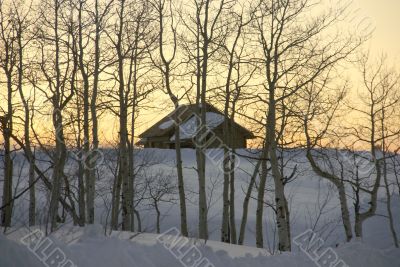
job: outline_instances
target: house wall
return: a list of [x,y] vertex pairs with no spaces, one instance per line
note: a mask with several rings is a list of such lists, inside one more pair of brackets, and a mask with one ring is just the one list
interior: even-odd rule
[[156,137],[148,138],[148,140],[144,144],[144,148],[169,148],[169,143],[168,145],[169,140],[169,137],[161,136],[163,137]]
[[[175,144],[170,141],[170,135],[164,136],[154,137],[148,138],[146,143],[144,145],[145,148],[166,148],[175,149]],[[216,128],[211,132],[207,138],[207,148],[217,148],[222,147],[224,138],[223,137],[223,128],[221,124],[220,126]],[[238,130],[233,133],[233,141],[232,148],[247,148],[247,141],[242,131]],[[181,140],[181,148],[195,148],[195,145],[191,139],[189,140]]]
[[[222,147],[223,143],[223,131],[219,129],[218,129],[214,131],[213,130],[214,136],[213,134],[214,138],[210,136],[209,138],[214,140],[210,140],[211,143],[206,147],[213,148],[215,148]],[[245,138],[244,135],[238,132],[235,132],[234,135],[232,147],[235,148],[246,148],[247,143]]]
[[[154,148],[171,149],[175,148],[175,145],[169,141],[169,137],[156,137],[154,138],[148,138],[147,142],[144,145],[145,148]],[[206,148],[219,148],[223,146],[223,134],[222,130],[216,129],[207,137],[207,141]],[[234,134],[233,145],[231,145],[235,148],[246,148],[247,143],[245,137],[240,133],[238,132]],[[181,142],[181,148],[196,148],[192,140],[185,140]]]

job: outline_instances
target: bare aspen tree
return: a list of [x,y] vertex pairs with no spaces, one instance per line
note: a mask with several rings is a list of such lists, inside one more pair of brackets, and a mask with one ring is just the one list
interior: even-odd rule
[[[383,162],[383,176],[386,195],[386,207],[388,215],[390,229],[395,247],[399,247],[398,237],[396,232],[391,204],[392,200],[389,177],[388,179],[389,172],[388,168],[389,168],[388,158],[393,156],[391,151],[398,148],[393,144],[397,143],[400,134],[400,130],[396,124],[396,122],[391,120],[391,118],[395,118],[399,116],[400,99],[400,95],[399,91],[400,87],[400,75],[389,69],[382,84],[384,88],[385,102],[379,116],[380,117],[381,143]],[[394,170],[397,167],[393,166]]]
[[250,179],[249,183],[243,203],[241,223],[240,225],[240,229],[239,233],[238,242],[239,245],[243,245],[245,237],[246,228],[248,215],[248,209],[249,203],[253,189],[254,188],[257,176],[258,175],[262,160],[257,160],[253,173]]
[[[159,0],[153,3],[158,14],[159,30],[159,38],[158,40],[161,62],[160,66],[157,66],[160,70],[163,76],[163,89],[169,97],[174,106],[175,110],[173,117],[174,123],[175,150],[179,197],[180,205],[180,216],[181,234],[184,236],[188,236],[187,216],[186,207],[186,199],[183,174],[180,131],[181,119],[181,113],[182,108],[180,108],[179,101],[187,94],[184,92],[181,97],[177,97],[177,92],[171,87],[171,71],[174,67],[172,64],[176,57],[177,49],[177,26],[174,22],[174,16],[172,6],[172,1]],[[164,19],[170,18],[170,25],[165,25]],[[167,41],[172,37],[172,45]],[[173,51],[167,52],[168,48]],[[170,36],[167,35],[169,29]],[[168,58],[167,53],[171,55]]]
[[205,147],[208,133],[206,123],[207,78],[210,65],[209,59],[214,52],[220,48],[219,44],[223,38],[221,30],[217,25],[220,25],[222,19],[221,15],[228,5],[224,0],[194,0],[182,9],[179,15],[184,26],[185,33],[180,36],[182,40],[182,45],[188,57],[188,64],[192,69],[193,81],[191,82],[195,85],[196,121],[197,128],[196,135],[193,140],[196,145],[196,159],[199,188],[199,198],[198,209],[199,213],[198,230],[199,238],[208,239],[207,206],[206,183],[206,176],[205,172],[206,168]]
[[[230,88],[231,84],[232,74],[235,62],[234,61],[234,57],[243,26],[242,23],[239,23],[238,28],[237,34],[234,38],[233,43],[231,48],[224,46],[229,58],[228,61],[228,68],[225,87],[224,115],[223,135],[224,147],[223,169],[224,171],[223,198],[223,213],[222,217],[221,238],[221,242],[231,242],[236,243],[236,240],[231,240],[230,232],[235,232],[235,224],[229,221],[230,214],[234,214],[234,210],[231,209],[231,204],[234,203],[234,199],[229,195],[230,187],[232,183],[230,175],[231,173],[230,169],[231,165],[231,157],[232,157],[230,149],[232,149],[231,135],[233,135],[229,123],[230,112],[229,112],[231,97],[231,92]],[[239,18],[242,20],[242,17]]]
[[[347,202],[345,183],[344,178],[340,174],[343,170],[332,170],[324,168],[324,162],[321,164],[318,159],[320,158],[316,153],[323,157],[324,160],[331,161],[341,160],[340,159],[332,158],[328,155],[321,155],[324,151],[322,147],[326,139],[334,137],[334,127],[333,122],[335,118],[339,117],[338,110],[343,102],[346,91],[345,89],[331,92],[328,89],[329,77],[319,82],[313,83],[306,87],[303,94],[298,101],[300,103],[304,99],[305,105],[298,104],[298,112],[304,126],[304,130],[306,142],[306,156],[314,172],[319,176],[334,184],[337,190],[340,204],[343,224],[347,241],[351,240],[353,235],[349,210]],[[330,166],[334,163],[328,165]]]
[[155,208],[156,214],[156,233],[160,234],[161,222],[161,209],[160,205],[163,203],[175,203],[174,195],[176,192],[176,183],[172,182],[172,177],[170,174],[166,174],[162,171],[158,171],[157,173],[153,174],[145,174],[145,180],[148,197],[151,206]]
[[[119,121],[119,168],[117,188],[121,186],[122,190],[122,230],[130,230],[131,226],[131,214],[133,208],[130,204],[131,193],[129,190],[129,171],[128,138],[128,132],[127,128],[128,118],[127,101],[128,97],[125,88],[124,64],[126,56],[123,45],[123,41],[126,19],[127,14],[125,12],[127,5],[125,0],[118,1],[117,11],[116,34],[116,40],[112,42],[116,52],[117,62],[118,91],[119,111],[118,117]],[[117,228],[118,210],[119,194],[116,194],[114,199],[116,207],[114,209],[115,214],[113,218],[114,220],[113,228]]]
[[[129,190],[131,193],[130,200],[130,206],[135,207],[135,169],[138,169],[135,165],[135,134],[137,125],[136,121],[141,108],[148,103],[149,96],[154,90],[152,83],[148,87],[149,82],[147,77],[152,71],[150,55],[154,50],[157,37],[157,33],[152,26],[154,22],[153,11],[149,2],[140,0],[134,2],[129,5],[129,12],[131,19],[127,29],[126,45],[131,48],[128,54],[129,63],[127,84],[128,106],[131,106],[130,139],[128,144],[129,152]],[[134,231],[135,211],[131,212],[131,230]]]
[[85,209],[86,209],[85,202],[85,194],[84,175],[85,167],[84,163],[82,159],[83,155],[83,133],[82,135],[83,130],[82,116],[81,112],[82,108],[82,95],[79,89],[76,89],[76,96],[74,100],[76,115],[72,113],[70,116],[72,121],[76,122],[75,138],[76,140],[76,152],[78,168],[77,173],[78,183],[78,187],[77,189],[78,193],[77,202],[78,200],[79,218],[79,225],[84,225],[86,220]]
[[[104,57],[101,47],[101,37],[104,33],[104,29],[109,18],[110,10],[114,1],[103,2],[99,0],[94,0],[94,2],[81,1],[78,6],[79,14],[78,19],[79,23],[79,59],[80,71],[84,80],[84,91],[88,98],[85,103],[90,107],[84,108],[84,112],[88,113],[85,117],[86,130],[85,151],[85,168],[86,182],[85,186],[86,196],[86,209],[87,223],[94,224],[94,211],[95,189],[96,169],[98,162],[97,155],[99,146],[98,121],[98,110],[97,99],[99,91],[100,76],[104,71],[105,66],[102,66],[101,61]],[[88,24],[94,27],[93,32],[94,36],[91,35],[91,28],[84,30],[83,26]],[[87,14],[87,19],[82,21],[83,14]],[[86,47],[90,49],[93,48],[93,52],[84,50]],[[90,141],[90,133],[92,148],[89,147]],[[89,123],[89,115],[91,122],[91,129]],[[83,39],[85,42],[83,47]],[[87,59],[84,58],[86,55]]]
[[31,90],[29,96],[24,93],[24,88],[25,71],[28,67],[24,55],[29,47],[29,43],[34,39],[34,32],[30,32],[33,24],[33,17],[29,14],[32,12],[31,5],[28,5],[26,9],[16,8],[25,2],[13,1],[13,6],[15,17],[14,21],[13,21],[16,33],[18,56],[18,64],[17,87],[22,102],[24,114],[23,124],[24,134],[24,141],[26,149],[25,151],[29,166],[28,178],[29,180],[29,226],[32,226],[36,224],[36,209],[35,176],[35,172],[34,168],[35,160],[34,151],[32,151],[32,146],[31,142],[30,129],[34,111],[33,112],[34,99],[35,97]]
[[74,39],[76,44],[75,54],[75,60],[79,70],[78,77],[80,82],[77,89],[82,93],[78,95],[82,100],[82,106],[83,120],[82,125],[83,131],[82,146],[80,150],[81,158],[80,167],[84,176],[84,182],[80,181],[79,195],[84,194],[84,198],[81,195],[79,203],[81,220],[90,224],[94,223],[95,184],[99,141],[98,133],[97,102],[98,91],[100,76],[104,69],[100,64],[100,60],[103,58],[100,47],[100,38],[105,26],[113,1],[103,3],[99,0],[91,1],[83,0],[76,3],[74,7],[74,12],[76,12],[75,33]]
[[[196,2],[197,10],[196,9],[197,29],[197,40],[196,45],[198,50],[197,67],[196,71],[197,81],[196,86],[197,92],[196,96],[197,118],[197,122],[198,134],[196,137],[196,154],[197,168],[199,187],[199,201],[198,205],[199,213],[199,226],[198,228],[199,238],[204,239],[208,239],[208,231],[207,216],[208,212],[206,196],[206,176],[205,172],[206,168],[206,161],[204,148],[202,147],[205,143],[206,127],[206,101],[207,79],[208,58],[209,56],[208,51],[209,47],[208,26],[209,9],[210,1],[206,0],[199,3]],[[201,17],[203,11],[204,13],[204,22]],[[201,47],[201,40],[203,44]]]
[[234,11],[235,7],[233,5],[232,12],[228,13],[227,21],[230,22],[226,28],[226,36],[224,42],[221,42],[223,59],[221,60],[226,66],[226,79],[224,87],[225,91],[221,93],[224,104],[224,119],[223,130],[224,152],[223,167],[224,173],[223,196],[223,209],[221,233],[221,241],[236,244],[237,240],[235,218],[235,183],[234,179],[235,173],[235,166],[234,151],[235,147],[234,122],[236,111],[236,105],[241,96],[241,88],[246,85],[242,76],[241,69],[243,68],[245,40],[243,36],[244,28],[249,24],[251,20],[243,17],[246,16],[244,7],[239,7],[239,11]]
[[[148,52],[152,50],[145,45],[152,45],[155,39],[150,23],[152,21],[150,15],[150,5],[144,1],[129,1],[121,0],[116,5],[117,9],[113,17],[116,21],[110,25],[106,31],[110,44],[112,50],[115,55],[115,60],[111,58],[110,65],[111,77],[116,79],[118,87],[117,93],[107,94],[118,103],[116,107],[112,105],[108,108],[119,118],[119,164],[118,162],[119,174],[114,184],[113,189],[112,228],[117,229],[118,225],[119,203],[122,195],[122,228],[129,231],[133,230],[134,208],[133,198],[134,188],[134,136],[136,124],[135,122],[140,102],[145,101],[147,97],[153,90],[139,83],[139,79],[143,79],[143,75],[149,72],[150,68],[150,60],[148,60]],[[130,114],[131,116],[131,132],[128,131],[128,118]],[[128,106],[132,106],[131,112]]]
[[[82,114],[81,110],[84,109],[85,102],[83,99],[85,94],[82,90],[81,85],[85,82],[81,82],[79,74],[80,65],[80,61],[83,56],[80,50],[80,27],[82,12],[79,10],[83,7],[81,1],[77,6],[75,2],[69,1],[68,6],[70,13],[67,20],[64,21],[68,36],[68,46],[71,52],[71,62],[73,66],[75,76],[70,79],[71,92],[72,90],[74,92],[74,96],[65,112],[65,132],[64,130],[65,140],[68,140],[69,128],[67,125],[72,125],[72,130],[75,134],[76,146],[76,160],[78,165],[77,176],[78,183],[77,194],[79,221],[75,223],[83,226],[86,220],[85,209],[85,188],[84,183],[85,167],[83,159],[85,155],[84,147],[85,139],[84,135],[85,119],[82,119]],[[65,186],[65,191],[67,195],[71,193],[68,177],[64,175]],[[70,201],[72,206],[75,206],[74,201]]]
[[[256,246],[260,248],[264,248],[264,237],[263,228],[264,200],[264,196],[266,187],[267,175],[267,162],[264,160],[260,160],[261,167],[261,171],[259,175],[259,182],[257,196],[256,220]],[[268,148],[263,146],[262,151],[263,149],[263,155],[267,155]]]
[[[392,200],[390,185],[388,179],[388,167],[387,158],[389,155],[390,148],[390,144],[387,144],[386,136],[390,134],[387,131],[388,126],[385,126],[386,120],[386,111],[382,110],[381,118],[382,144],[383,167],[383,174],[384,184],[386,195],[386,207],[389,219],[389,225],[393,240],[395,247],[399,249],[399,243],[396,231],[394,224],[394,220],[391,206]],[[394,99],[400,100],[398,96]]]
[[[89,119],[89,79],[85,64],[84,63],[84,55],[83,32],[84,28],[83,23],[85,23],[83,20],[83,10],[85,7],[86,1],[82,0],[78,4],[78,14],[77,51],[77,62],[80,73],[82,79],[83,91],[82,97],[83,105],[83,152],[84,156],[89,155],[90,143],[90,138],[89,134],[90,130]],[[79,187],[80,196],[79,207],[81,220],[86,221],[85,206],[84,198],[81,194],[85,192],[84,183],[80,180]],[[86,182],[86,184],[91,185],[91,176],[89,168],[83,163],[83,170]],[[92,224],[93,222],[93,214],[90,214],[88,217]],[[92,203],[89,204],[90,208],[91,206],[90,212],[92,212]],[[87,199],[90,201],[94,198],[91,197]],[[82,161],[80,165],[82,168]]]
[[352,128],[352,133],[359,143],[368,146],[370,155],[369,160],[373,167],[372,169],[360,169],[360,174],[369,177],[373,177],[367,185],[359,185],[358,188],[363,193],[367,193],[369,196],[368,208],[363,212],[356,213],[355,230],[356,237],[363,237],[363,222],[376,214],[378,193],[382,179],[387,173],[386,157],[389,141],[400,134],[398,129],[390,129],[390,123],[387,119],[387,115],[393,113],[397,108],[399,102],[398,89],[399,76],[388,69],[384,57],[382,57],[372,64],[368,54],[364,54],[360,61],[360,71],[362,75],[363,87],[363,92],[360,92],[360,103],[356,106],[352,106],[353,110],[360,115],[360,123]]
[[219,42],[220,35],[218,25],[220,25],[223,11],[233,4],[222,1],[209,0],[195,1],[196,11],[196,31],[195,29],[197,54],[196,57],[196,103],[199,120],[197,122],[198,129],[196,137],[196,151],[197,169],[199,185],[199,238],[208,239],[208,229],[207,216],[208,212],[206,194],[206,173],[205,175],[206,166],[205,149],[207,133],[206,117],[207,83],[208,79],[209,61],[211,55],[217,48],[211,46]]
[[7,98],[7,104],[2,116],[0,116],[0,127],[4,140],[4,179],[2,201],[2,206],[5,206],[1,211],[1,224],[3,227],[7,227],[11,226],[11,222],[13,203],[12,205],[13,194],[12,190],[13,178],[13,162],[11,154],[11,138],[13,130],[13,98],[15,90],[13,85],[13,81],[18,62],[17,61],[17,47],[16,38],[17,38],[14,26],[12,22],[11,12],[12,6],[6,5],[4,1],[0,1],[0,37],[1,57],[0,66],[6,78]]
[[279,167],[277,140],[277,115],[279,104],[315,79],[331,66],[348,56],[361,43],[357,37],[353,39],[348,36],[337,35],[325,38],[324,42],[319,41],[320,37],[324,36],[324,32],[339,19],[342,9],[311,17],[305,25],[302,18],[313,6],[312,1],[291,0],[287,1],[268,1],[260,0],[255,8],[255,27],[263,56],[263,61],[265,76],[265,90],[268,95],[264,101],[266,105],[267,115],[266,143],[271,164],[271,173],[273,177],[275,188],[275,198],[277,214],[277,222],[280,251],[287,251],[291,249],[289,215],[284,186],[284,178]]
[[[39,33],[38,45],[39,45],[40,56],[38,64],[46,86],[46,88],[41,88],[41,84],[36,86],[45,96],[51,105],[52,113],[52,122],[55,136],[54,165],[52,174],[50,204],[49,211],[49,218],[52,232],[57,229],[59,201],[61,194],[62,181],[65,178],[64,169],[67,157],[67,150],[65,141],[63,111],[74,95],[74,80],[76,76],[77,66],[71,67],[71,59],[70,42],[68,29],[63,29],[60,17],[66,16],[70,18],[70,13],[66,9],[66,2],[56,0],[42,3],[40,12],[42,27]],[[53,11],[49,16],[49,10]]]
[[398,168],[400,167],[399,150],[399,148],[398,148],[394,150],[394,156],[390,158],[392,167],[393,169],[393,174],[395,179],[395,183],[397,187],[399,195],[400,195],[400,172]]
[[[92,20],[95,26],[94,51],[93,81],[92,86],[92,93],[90,103],[90,111],[92,123],[92,149],[97,150],[99,146],[98,127],[97,104],[97,97],[99,88],[100,64],[101,53],[100,48],[100,39],[103,25],[105,18],[112,3],[111,0],[102,13],[99,6],[100,5],[99,0],[95,0],[95,4],[94,13],[92,13]],[[94,165],[98,164],[95,160],[89,159],[89,162],[93,164],[93,165],[90,165],[89,176],[86,182],[86,207],[87,223],[92,224],[94,223],[94,211],[95,189],[95,172]]]

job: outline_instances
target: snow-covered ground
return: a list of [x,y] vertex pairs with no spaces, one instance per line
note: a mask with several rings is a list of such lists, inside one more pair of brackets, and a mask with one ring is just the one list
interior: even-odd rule
[[[381,190],[378,215],[365,222],[363,240],[357,240],[345,244],[343,230],[340,220],[340,209],[335,192],[329,183],[317,177],[309,168],[302,151],[291,151],[284,156],[290,161],[287,167],[288,175],[296,165],[297,178],[287,185],[286,192],[290,203],[292,234],[293,238],[311,228],[324,242],[324,249],[331,246],[337,254],[347,265],[367,267],[378,266],[400,266],[400,250],[394,248],[389,229],[383,191]],[[61,226],[60,230],[49,236],[56,246],[64,252],[67,259],[79,266],[136,266],[140,267],[167,266],[184,266],[163,243],[159,241],[159,235],[155,234],[155,216],[154,211],[145,199],[136,206],[141,215],[143,233],[111,232],[104,230],[104,226],[109,224],[109,212],[110,188],[115,157],[112,150],[105,151],[104,162],[99,170],[99,181],[97,181],[96,220],[99,224],[83,228],[74,227],[67,223]],[[265,249],[255,249],[255,199],[250,200],[248,223],[246,231],[245,246],[228,245],[218,242],[220,233],[222,197],[222,173],[218,160],[211,160],[212,156],[208,157],[207,177],[209,208],[209,222],[210,240],[205,243],[194,238],[197,234],[197,178],[194,168],[196,164],[194,150],[184,148],[183,153],[184,175],[188,201],[188,214],[190,239],[182,249],[196,247],[204,258],[215,266],[271,266],[319,266],[293,243],[292,253],[269,255],[276,252],[276,230],[274,226],[274,214],[270,208],[265,209],[264,237]],[[17,201],[15,205],[14,226],[6,231],[6,235],[0,235],[0,266],[46,266],[21,242],[21,238],[30,231],[24,227],[27,217],[27,195]],[[166,175],[170,175],[174,182],[174,150],[146,149],[137,153],[136,162],[146,166],[138,171],[138,196],[142,193],[140,187],[140,175],[149,176],[160,171]],[[241,150],[237,153],[248,156],[240,158],[240,165],[236,172],[236,215],[238,228],[242,212],[242,203],[249,179],[254,167],[253,152]],[[175,203],[162,203],[161,233],[167,231],[173,227],[179,227],[179,206]],[[47,204],[47,196],[38,184],[38,217],[40,222],[45,222]],[[397,233],[400,233],[400,199],[396,194],[392,201]],[[67,171],[72,177],[76,171],[76,164],[71,160],[67,166]],[[21,177],[24,177],[26,170],[20,159],[14,168],[22,170]],[[267,191],[266,198],[270,201],[274,200],[271,192]],[[20,190],[26,186],[23,178],[18,185]],[[218,155],[218,150],[209,150],[210,155]],[[272,181],[268,180],[267,188],[272,188]],[[46,162],[42,162],[42,168],[46,169]],[[44,225],[37,228],[45,232]],[[349,197],[349,208],[353,207]],[[369,199],[361,199],[365,204]]]
[[[328,265],[319,265],[311,260],[305,253],[298,251],[276,255],[270,255],[264,250],[245,246],[229,245],[214,241],[203,242],[195,239],[189,239],[185,245],[179,248],[182,253],[173,252],[167,248],[157,235],[148,233],[138,234],[123,232],[113,232],[111,236],[105,236],[101,226],[92,226],[83,228],[65,227],[49,237],[53,242],[47,252],[45,248],[39,248],[37,252],[31,251],[24,245],[19,242],[20,238],[29,231],[20,230],[9,235],[7,239],[0,234],[0,266],[9,267],[20,267],[25,266],[36,267],[45,266],[41,259],[46,263],[47,254],[54,248],[59,248],[63,253],[66,259],[77,266],[96,267],[125,266],[150,267],[164,267],[195,266],[189,258],[184,256],[187,251],[195,247],[199,254],[194,258],[205,261],[208,265],[196,265],[200,267],[223,267],[227,266],[236,267],[259,267],[263,266],[278,267],[295,266],[299,267],[318,266],[330,266]],[[335,248],[338,258],[351,267],[393,267],[400,266],[400,249],[378,249],[370,246],[363,242],[355,241]],[[48,266],[57,266],[49,264]]]

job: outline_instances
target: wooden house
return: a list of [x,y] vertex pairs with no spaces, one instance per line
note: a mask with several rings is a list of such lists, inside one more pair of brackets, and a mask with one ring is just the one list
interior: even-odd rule
[[[180,130],[181,148],[195,148],[196,146],[197,125],[196,104],[190,104],[188,105],[182,105],[177,109],[167,115],[141,134],[139,135],[140,139],[136,144],[144,147],[145,148],[175,148],[175,118],[179,117],[181,122],[180,125]],[[224,117],[223,113],[213,106],[207,103],[206,106],[206,148],[219,148],[223,146],[223,139]],[[247,140],[255,138],[254,134],[244,127],[229,119],[228,123],[233,145],[234,148],[247,148]]]

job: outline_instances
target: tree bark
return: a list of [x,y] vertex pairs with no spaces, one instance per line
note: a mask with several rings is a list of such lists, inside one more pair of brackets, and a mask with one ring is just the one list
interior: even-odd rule
[[248,213],[248,207],[251,196],[256,179],[259,172],[259,169],[261,165],[261,160],[258,160],[250,180],[243,203],[243,209],[241,222],[239,235],[238,244],[243,246],[244,242],[245,234],[247,221]]
[[[260,180],[258,190],[257,199],[256,220],[256,245],[259,249],[264,247],[263,236],[263,228],[264,200],[265,190],[267,175],[267,165],[266,161],[262,160],[260,160],[261,168]],[[263,150],[267,150],[267,147],[264,147]],[[262,154],[267,154],[263,152]]]

